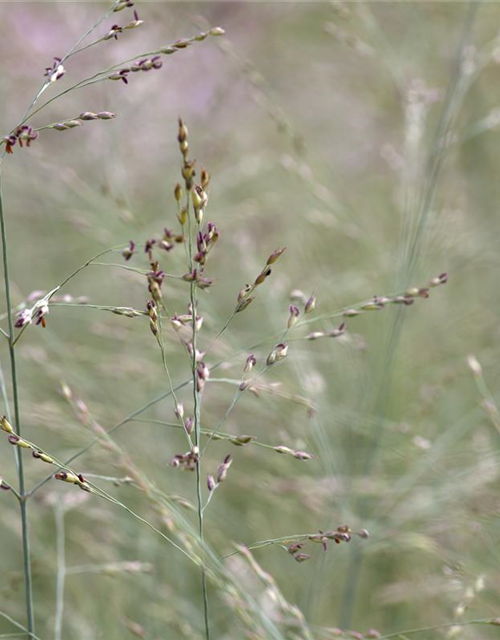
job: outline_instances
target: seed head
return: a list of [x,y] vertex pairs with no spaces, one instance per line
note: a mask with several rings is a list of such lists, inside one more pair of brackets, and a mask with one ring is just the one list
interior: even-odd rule
[[133,241],[129,241],[129,247],[125,249],[122,251],[122,255],[126,261],[130,260],[133,255],[134,255],[135,251],[135,244]]
[[222,463],[218,468],[217,481],[218,484],[222,482],[226,479],[227,475],[227,472],[232,463],[232,459],[231,455],[228,454],[224,459]]
[[304,562],[310,559],[310,557],[308,554],[304,553],[297,553],[292,557],[294,557],[296,561],[300,563],[303,562]]
[[22,448],[26,448],[31,449],[32,447],[30,444],[15,434],[12,434],[8,436],[8,442],[14,446],[18,446]]
[[271,273],[272,271],[270,267],[271,266],[266,266],[263,270],[257,277],[255,281],[254,286],[258,286],[263,283],[266,279]]
[[11,434],[15,433],[11,425],[8,421],[5,415],[0,418],[0,428],[7,433]]
[[188,139],[188,129],[180,117],[178,121],[179,126],[178,135],[178,140],[180,144]]
[[61,63],[61,58],[54,58],[54,64],[50,67],[46,67],[44,75],[49,78],[48,82],[52,83],[60,79],[64,76],[65,72],[64,66]]
[[179,213],[178,215],[178,219],[181,225],[183,226],[186,224],[187,220],[187,211],[186,207],[183,207]]
[[214,490],[216,486],[216,484],[213,475],[208,475],[207,478],[207,485],[208,489],[210,492]]
[[139,19],[137,11],[134,11],[134,19],[130,23],[123,27],[123,29],[133,29],[138,27],[142,25],[144,21]]
[[435,278],[432,279],[429,284],[430,287],[434,287],[439,286],[446,283],[448,280],[448,274],[446,273],[441,273],[440,275]]
[[244,372],[247,373],[251,372],[257,362],[255,355],[252,354],[247,357],[246,363],[244,368]]
[[43,452],[39,450],[33,450],[32,454],[34,458],[39,459],[49,464],[54,464],[54,460],[49,456]]
[[269,257],[267,261],[267,265],[270,265],[276,262],[286,249],[286,247],[280,249],[276,249]]
[[184,415],[184,408],[182,404],[183,403],[177,403],[175,407],[175,414],[181,421]]
[[183,191],[181,186],[179,183],[175,185],[174,192],[174,196],[177,202],[178,202],[181,200],[183,193]]
[[289,330],[291,328],[297,323],[299,315],[300,315],[300,311],[298,307],[294,305],[290,305],[289,310],[290,313],[287,325]]
[[316,306],[316,295],[312,294],[310,298],[306,302],[304,310],[305,314],[311,313],[315,308]]
[[120,0],[114,8],[113,11],[116,12],[122,11],[124,9],[128,7],[132,7],[134,3],[133,2],[132,0]]
[[209,172],[202,168],[200,177],[201,181],[201,186],[204,190],[208,187],[210,180],[211,176],[210,176]]

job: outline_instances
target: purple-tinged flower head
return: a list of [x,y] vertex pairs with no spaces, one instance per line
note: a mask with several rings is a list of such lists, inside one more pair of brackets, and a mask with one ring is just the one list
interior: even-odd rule
[[176,416],[181,421],[184,415],[184,407],[182,403],[176,403],[174,410],[174,412]]
[[222,482],[226,479],[228,470],[232,463],[232,458],[229,453],[224,459],[218,469],[217,478],[217,482],[218,484]]
[[328,331],[326,335],[329,337],[333,337],[334,338],[339,337],[345,334],[346,327],[346,323],[342,322],[337,328],[332,330]]
[[237,298],[238,302],[242,302],[252,290],[252,289],[251,285],[246,284],[240,291]]
[[96,114],[98,119],[104,120],[108,120],[116,118],[117,113],[106,111],[101,111]]
[[276,262],[284,252],[286,249],[286,247],[280,249],[276,249],[269,257],[267,261],[267,265],[270,265]]
[[44,76],[49,78],[48,82],[52,83],[60,79],[65,75],[65,71],[64,67],[61,63],[62,61],[60,57],[55,57],[52,67],[46,67]]
[[275,451],[283,455],[289,455],[294,457],[299,460],[307,460],[314,459],[314,456],[304,451],[300,451],[292,449],[289,447],[282,445],[273,447]]
[[252,370],[255,366],[257,362],[255,355],[251,354],[247,357],[247,358],[244,369],[244,372],[247,373],[251,372]]
[[196,285],[199,289],[204,290],[205,290],[209,288],[214,284],[215,280],[213,278],[203,277],[205,276],[201,276],[196,279]]
[[154,299],[148,301],[146,306],[146,310],[150,320],[150,329],[153,335],[157,338],[158,332],[158,315],[156,303]]
[[197,349],[195,352],[193,348],[193,344],[191,341],[187,343],[187,349],[189,354],[192,359],[193,355],[196,363],[198,363],[202,361],[205,354],[206,353]]
[[15,434],[12,434],[8,436],[8,442],[14,446],[18,446],[22,448],[32,449],[32,445],[27,442]]
[[138,61],[132,64],[129,71],[135,72],[144,71],[148,71],[152,69],[160,69],[163,64],[161,58],[162,57],[158,55],[151,58],[145,58]]
[[297,322],[300,314],[300,310],[297,306],[292,304],[289,308],[289,313],[290,313],[287,325],[288,329],[292,328]]
[[135,252],[135,243],[131,240],[128,247],[122,251],[122,255],[126,261],[129,261],[134,254]]
[[202,391],[204,387],[206,382],[209,378],[210,373],[208,368],[204,362],[200,361],[197,366],[196,371],[196,387],[198,392]]
[[39,133],[33,130],[33,128],[27,125],[23,125],[17,129],[16,134],[15,134],[19,142],[20,147],[23,147],[23,143],[25,142],[27,147],[31,147],[30,146],[31,141],[35,140],[39,137]]
[[276,345],[268,356],[266,363],[269,366],[284,359],[287,355],[288,350],[288,346],[284,343],[280,343]]
[[293,457],[300,460],[309,460],[314,459],[314,456],[304,451],[299,451],[297,450],[293,452]]
[[158,247],[168,252],[172,250],[173,249],[175,245],[172,243],[164,239],[163,239],[158,242]]
[[304,547],[304,544],[302,543],[294,543],[296,544],[292,544],[287,547],[288,552],[292,555],[296,554],[299,551]]
[[312,294],[305,304],[304,311],[305,314],[311,313],[315,308],[316,306],[316,301],[317,299],[315,294]]
[[113,12],[118,12],[123,10],[126,8],[133,7],[135,3],[131,0],[119,0],[113,10]]
[[207,487],[210,492],[214,490],[216,486],[216,484],[213,475],[210,475],[210,473],[207,477]]
[[79,115],[79,119],[83,121],[89,121],[98,119],[98,117],[97,113],[86,111],[87,112],[83,112]]
[[123,28],[118,25],[113,25],[107,33],[102,39],[104,40],[108,40],[112,38],[118,39],[118,34],[122,33],[123,32]]
[[11,486],[7,483],[6,483],[4,479],[0,477],[0,489],[3,490],[7,491],[11,489]]
[[172,317],[171,319],[171,323],[175,331],[179,331],[183,326],[183,324],[180,318],[176,312]]
[[33,318],[33,314],[32,310],[28,309],[24,309],[18,313],[18,317],[15,323],[15,328],[22,328],[27,325],[32,323]]
[[179,467],[182,463],[184,470],[194,471],[199,458],[199,452],[198,447],[194,446],[192,449],[184,454],[176,454],[172,460],[171,459],[170,465],[174,467]]
[[35,459],[39,459],[49,464],[54,464],[54,460],[48,455],[42,451],[40,450],[33,450],[32,454]]
[[13,154],[13,147],[16,143],[17,139],[15,135],[12,134],[3,138],[3,141],[6,145],[6,153],[9,154]]
[[448,279],[448,274],[446,273],[441,273],[440,275],[430,281],[429,286],[432,287],[440,286],[441,285],[447,283]]
[[82,474],[76,474],[72,472],[68,471],[60,471],[54,475],[54,478],[61,481],[79,486],[83,490],[84,490],[90,493],[91,489],[87,481]]
[[126,84],[128,84],[128,79],[127,77],[130,71],[130,69],[128,68],[124,68],[108,76],[108,79],[116,81],[122,81]]
[[128,24],[123,27],[123,29],[133,29],[138,27],[142,25],[144,21],[140,19],[139,18],[137,11],[134,10],[134,20],[133,20]]
[[185,428],[187,433],[190,434],[192,433],[194,426],[194,422],[193,418],[189,417],[185,420]]
[[43,302],[39,308],[37,310],[35,314],[36,321],[36,325],[40,325],[41,324],[45,329],[46,325],[46,321],[45,318],[49,313],[49,307],[47,302]]
[[202,224],[203,218],[203,213],[208,201],[208,196],[204,190],[200,185],[196,185],[192,191],[192,199],[194,210],[196,220],[198,224]]
[[165,274],[162,270],[158,269],[158,263],[152,263],[152,270],[148,273],[147,277],[148,281],[148,289],[156,303],[161,304],[162,297],[161,294],[161,288],[163,281],[165,277]]
[[147,253],[150,260],[152,260],[152,254],[153,248],[156,243],[156,239],[147,239],[145,243],[145,253]]
[[178,136],[177,138],[179,143],[181,143],[187,140],[189,134],[188,129],[183,121],[179,116],[178,123],[179,126],[178,131]]
[[207,226],[207,233],[205,234],[205,238],[207,242],[214,243],[218,240],[220,235],[218,230],[215,224],[211,222],[209,222]]
[[31,127],[27,125],[22,125],[9,135],[3,138],[0,144],[6,144],[6,154],[12,154],[14,145],[18,142],[21,148],[26,144],[27,148],[31,146],[31,142],[39,137],[39,133]]
[[197,234],[197,248],[199,252],[205,252],[207,247],[203,233],[200,230]]
[[304,553],[298,553],[293,556],[296,561],[300,563],[304,562],[310,559],[310,557],[308,554]]

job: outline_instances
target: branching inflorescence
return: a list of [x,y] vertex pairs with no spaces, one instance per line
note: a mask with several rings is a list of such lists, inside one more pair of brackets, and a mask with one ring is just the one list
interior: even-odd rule
[[[418,298],[428,298],[430,288],[446,283],[448,275],[442,274],[426,285],[388,296],[379,296],[323,316],[314,314],[317,304],[316,294],[298,296],[283,311],[283,329],[278,335],[268,336],[233,357],[241,362],[238,377],[228,382],[235,385],[235,393],[219,422],[209,427],[203,425],[202,402],[207,385],[229,381],[214,379],[212,373],[222,362],[211,362],[213,347],[237,316],[247,310],[285,252],[284,246],[272,251],[251,284],[245,284],[235,296],[233,312],[205,348],[201,347],[199,337],[205,326],[199,297],[216,285],[217,281],[209,269],[212,256],[221,235],[216,224],[205,220],[209,199],[210,174],[202,168],[198,177],[196,161],[191,159],[188,127],[180,118],[177,138],[181,157],[181,180],[173,189],[178,229],[164,228],[155,236],[104,251],[84,264],[48,293],[36,292],[24,303],[15,308],[11,305],[3,208],[1,206],[8,330],[2,332],[9,343],[15,420],[11,424],[8,407],[0,423],[9,443],[15,447],[19,464],[19,492],[0,477],[0,488],[14,493],[21,505],[29,636],[34,638],[34,612],[31,581],[26,505],[29,498],[51,478],[64,482],[119,506],[158,533],[201,569],[206,639],[210,639],[210,619],[207,577],[216,587],[231,589],[231,598],[244,599],[236,584],[225,585],[220,560],[205,541],[204,514],[219,488],[236,469],[229,470],[234,461],[228,452],[208,473],[202,466],[208,448],[214,440],[237,446],[256,445],[302,462],[314,460],[317,455],[281,444],[262,443],[253,435],[235,435],[221,430],[244,394],[265,389],[260,379],[289,358],[290,344],[296,340],[316,340],[322,338],[341,338],[347,332],[346,321],[360,314],[393,305],[409,306]],[[170,467],[195,472],[197,531],[193,535],[189,524],[176,527],[172,520],[182,521],[171,504],[176,501],[166,495],[136,469],[134,463],[111,439],[111,431],[137,418],[142,408],[107,431],[92,422],[97,438],[65,463],[42,447],[24,438],[21,433],[14,350],[24,332],[32,323],[45,327],[50,306],[73,304],[111,312],[125,317],[146,319],[159,350],[169,389],[161,398],[170,397],[176,422],[162,424],[181,430],[186,438],[187,450],[170,459]],[[105,42],[114,40],[144,23],[134,11],[133,19],[122,26],[114,24],[100,37],[86,45],[79,43],[63,58],[57,57],[45,71],[45,81],[22,120],[0,142],[6,154],[13,154],[16,148],[30,147],[45,130],[66,131],[96,120],[111,121],[117,115],[109,111],[83,111],[80,115],[35,128],[26,122],[47,106],[70,91],[107,80],[128,82],[134,74],[161,69],[164,58],[208,37],[225,33],[218,27],[122,62],[77,82],[36,108],[39,98],[45,91],[68,75],[67,61],[81,51]],[[91,476],[68,465],[98,441],[105,442],[119,458],[129,483],[145,493],[156,506],[160,505],[168,528],[176,534],[176,542],[91,481]],[[92,265],[128,269],[142,275],[144,290],[143,309],[90,304],[88,300],[59,295],[59,290],[81,271]],[[311,557],[303,548],[318,543],[326,551],[330,542],[338,544],[350,542],[353,536],[366,540],[368,533],[364,528],[354,534],[346,524],[331,530],[265,541],[236,549],[252,564],[250,550],[277,544],[300,564]],[[31,451],[34,460],[51,465],[59,469],[29,491],[25,491],[21,450]],[[175,338],[186,356],[188,373],[185,383],[174,386],[165,348],[165,337]],[[341,318],[341,323],[325,331],[304,332],[312,322]],[[125,264],[98,263],[97,259],[111,252],[122,254]],[[180,302],[164,285],[168,278],[176,281],[185,293]],[[133,6],[132,2],[117,1],[105,17]],[[176,394],[186,386],[192,393],[188,402],[181,402]],[[283,604],[284,609],[295,617],[305,629],[306,624],[297,610]],[[164,260],[172,261],[179,274],[166,273]],[[146,258],[146,269],[132,266],[141,256]],[[72,402],[72,393],[68,390],[63,395]],[[90,35],[100,24],[100,20],[86,35]],[[246,622],[244,606],[240,617]],[[182,267],[177,266],[180,253]]]

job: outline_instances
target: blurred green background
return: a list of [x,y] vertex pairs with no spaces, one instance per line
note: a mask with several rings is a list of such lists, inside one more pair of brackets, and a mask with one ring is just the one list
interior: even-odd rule
[[[494,402],[499,386],[499,200],[500,48],[498,3],[424,2],[138,2],[134,7],[145,24],[70,59],[54,93],[107,66],[217,25],[227,32],[164,58],[163,69],[131,76],[129,84],[106,82],[68,94],[34,117],[33,127],[71,118],[86,110],[117,112],[117,120],[89,122],[74,131],[43,131],[29,150],[18,149],[2,163],[14,304],[21,304],[33,290],[49,291],[94,255],[107,248],[160,235],[164,227],[178,228],[173,188],[180,179],[176,121],[180,114],[189,127],[191,155],[212,174],[206,219],[216,222],[221,234],[206,271],[218,283],[199,297],[204,324],[199,340],[206,349],[233,310],[239,289],[257,275],[275,247],[288,247],[250,308],[237,316],[207,358],[207,366],[225,360],[213,378],[239,380],[250,345],[269,338],[255,353],[261,364],[286,324],[292,290],[318,294],[317,317],[371,298],[419,286],[445,271],[450,281],[411,306],[391,306],[347,320],[347,334],[338,340],[291,341],[288,359],[262,376],[259,397],[246,392],[223,429],[313,453],[317,458],[303,462],[253,445],[237,448],[226,442],[212,442],[203,469],[213,474],[227,452],[235,457],[226,482],[218,489],[206,513],[206,538],[218,556],[232,552],[233,545],[348,526],[369,529],[371,538],[337,546],[307,545],[312,559],[300,564],[278,545],[254,551],[255,560],[275,581],[284,598],[302,610],[311,633],[289,624],[272,588],[257,577],[239,555],[224,561],[227,571],[282,635],[252,634],[223,588],[210,585],[213,638],[331,638],[335,627],[386,632],[500,616],[499,422]],[[66,564],[84,569],[66,578],[63,639],[87,640],[141,637],[152,639],[204,638],[199,571],[170,545],[125,512],[71,486],[50,481],[29,504],[38,636],[53,638],[58,544],[56,520],[64,509]],[[62,460],[91,441],[96,434],[60,393],[64,382],[105,430],[169,389],[159,351],[145,318],[128,318],[82,306],[52,306],[47,328],[29,326],[18,346],[23,434]],[[19,120],[55,56],[61,56],[108,7],[106,3],[6,2],[0,3],[0,122],[5,135]],[[194,475],[169,466],[170,459],[187,448],[182,434],[156,423],[129,422],[112,434],[130,460],[99,444],[78,460],[78,472],[123,478],[131,464],[166,494],[196,502]],[[117,268],[89,266],[61,292],[94,304],[144,308],[147,298],[144,276]],[[0,609],[24,623],[19,512],[14,496],[1,492]],[[164,514],[133,485],[100,484],[161,530],[169,532]],[[209,382],[203,404],[203,426],[214,428],[233,399],[234,385]],[[174,332],[165,326],[165,343],[174,385],[189,378],[189,364]],[[421,632],[418,638],[494,638],[498,632],[490,625]],[[170,309],[186,313],[189,285],[167,279],[163,293]],[[0,475],[15,486],[15,467],[10,444],[0,441]],[[164,270],[181,276],[187,269],[181,247],[161,257]],[[175,421],[169,397],[142,414],[143,419]],[[51,469],[25,455],[29,488]],[[339,325],[337,316],[297,329],[296,338]],[[103,22],[97,35],[132,18],[127,9]],[[484,376],[474,376],[466,359],[472,353],[482,365]],[[8,351],[3,340],[0,358],[8,389]],[[192,415],[191,391],[185,388],[178,396]],[[146,258],[138,253],[129,264],[146,269]],[[197,514],[185,508],[184,515],[194,526]],[[0,622],[1,633],[14,631],[9,622]],[[105,261],[123,263],[119,254]]]

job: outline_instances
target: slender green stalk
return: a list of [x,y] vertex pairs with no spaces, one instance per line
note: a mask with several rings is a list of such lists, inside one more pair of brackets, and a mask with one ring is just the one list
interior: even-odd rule
[[64,599],[66,572],[65,547],[65,536],[64,507],[58,504],[55,509],[56,536],[57,550],[57,572],[56,595],[56,607],[54,631],[54,636],[55,640],[62,640],[62,635],[64,611]]
[[456,627],[463,627],[479,625],[489,625],[498,626],[499,622],[498,619],[487,618],[483,619],[472,620],[461,622],[453,622],[440,625],[418,628],[396,632],[381,636],[379,636],[379,640],[386,640],[399,638],[406,636],[432,631],[436,631]]
[[[194,282],[190,283],[190,296],[192,319],[192,358],[191,363],[193,387],[194,419],[194,426],[195,442],[198,452],[198,456],[196,466],[196,478],[197,508],[200,542],[203,549],[204,547],[204,512],[202,499],[201,482],[201,454],[200,450],[201,432],[201,417],[200,394],[197,387],[197,329],[196,325],[197,319],[197,301],[196,286]],[[201,570],[205,631],[206,640],[210,640],[209,614],[208,593],[206,574],[205,568],[202,564]],[[189,231],[189,268],[191,272],[193,268],[193,241],[191,227],[191,215],[189,197],[189,191],[187,197],[187,204]]]
[[[10,616],[4,612],[0,611],[0,617],[6,620],[12,624],[12,625],[26,633],[20,634],[16,634],[19,638],[19,636],[27,634],[31,640],[42,640],[32,632],[31,633],[22,625],[16,621]],[[2,636],[7,638],[8,636]]]
[[[13,342],[14,328],[11,299],[7,247],[7,236],[3,202],[1,168],[0,166],[0,229],[2,244],[5,296],[8,316],[9,336],[9,353],[11,369],[11,377],[14,411],[14,422],[17,435],[21,433],[19,400],[15,351]],[[27,628],[30,635],[34,634],[35,629],[30,554],[30,547],[27,514],[27,508],[22,453],[20,449],[16,447],[16,457],[19,485],[19,499],[21,515],[23,562],[27,619]]]

